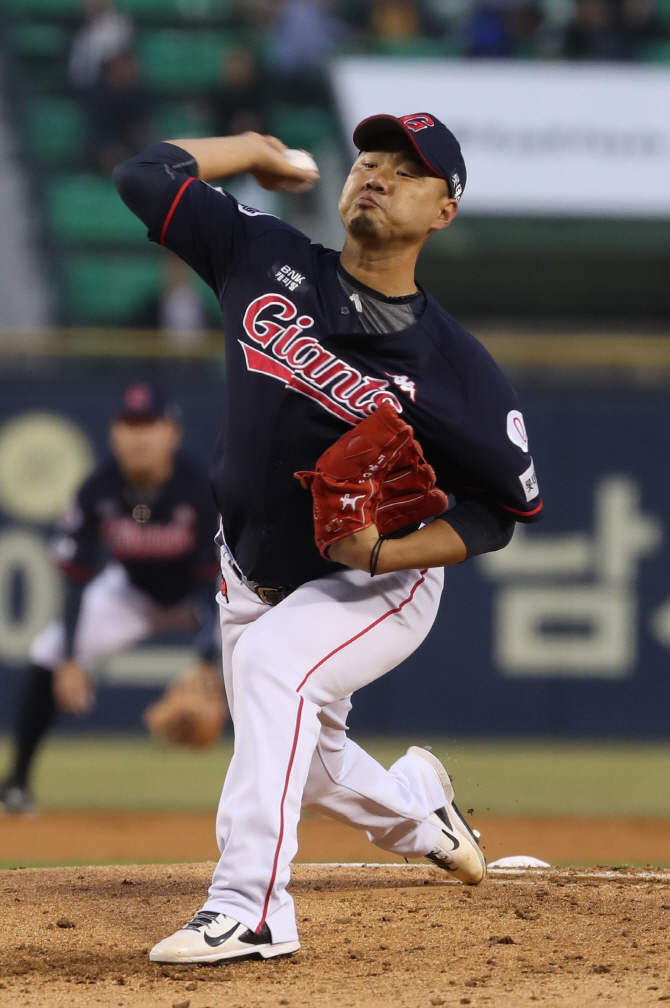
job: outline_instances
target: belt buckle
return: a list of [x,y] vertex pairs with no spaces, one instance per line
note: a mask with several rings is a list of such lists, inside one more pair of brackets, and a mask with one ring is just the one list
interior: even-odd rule
[[274,587],[266,587],[256,586],[256,593],[261,600],[261,601],[270,606],[274,606],[284,599],[283,598],[282,590]]

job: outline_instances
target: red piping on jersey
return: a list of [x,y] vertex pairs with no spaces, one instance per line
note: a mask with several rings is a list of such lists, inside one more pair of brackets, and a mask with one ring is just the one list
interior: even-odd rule
[[512,508],[498,502],[500,507],[504,509],[509,512],[523,516],[531,516],[537,514],[543,507],[543,503],[544,502],[540,501],[539,505],[534,509],[530,511],[523,511]]
[[195,177],[189,177],[184,182],[177,193],[164,222],[160,237],[159,244],[164,247],[164,245],[167,229],[185,190],[192,182],[196,181]]
[[280,807],[280,826],[278,840],[274,859],[271,877],[266,896],[261,920],[256,930],[256,935],[260,932],[266,920],[269,903],[277,872],[279,856],[284,834],[284,806],[295,756],[299,734],[302,712],[305,698],[301,697],[299,704],[295,731]]
[[[271,877],[260,922],[256,930],[257,935],[265,923],[270,899],[276,876],[279,856],[284,834],[284,807],[297,746],[304,703],[304,697],[300,696],[295,732],[280,806],[280,828]],[[409,595],[396,607],[388,611],[363,630],[336,648],[318,662],[307,674],[296,691],[298,693],[312,673],[333,656],[377,626],[388,617],[401,611],[404,606],[412,601],[416,591],[425,580],[426,568],[420,572],[421,576],[412,588]]]
[[[543,502],[541,501],[535,509],[531,511],[526,511],[518,510],[503,504],[499,501],[495,501],[496,504],[505,510],[509,512],[523,516],[532,516],[538,513],[543,507]],[[462,485],[459,489],[484,493],[486,492],[483,488],[475,487],[466,485]]]

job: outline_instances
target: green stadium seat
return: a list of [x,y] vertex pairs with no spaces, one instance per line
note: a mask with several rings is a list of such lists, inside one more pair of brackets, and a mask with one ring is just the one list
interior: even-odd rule
[[159,91],[183,94],[192,94],[213,88],[220,78],[221,57],[237,42],[235,35],[223,32],[199,31],[161,30],[149,34],[143,33],[138,42],[138,50],[148,83]]
[[117,0],[116,6],[120,10],[129,14],[136,20],[163,24],[172,22],[195,23],[201,22],[214,23],[223,23],[231,17],[231,5],[229,0]]
[[16,18],[43,19],[53,20],[70,19],[74,16],[80,19],[82,14],[82,7],[81,0],[3,0],[3,6],[5,13],[9,14]]
[[169,103],[159,110],[155,118],[157,133],[160,138],[188,138],[208,136],[212,134],[212,128],[210,120],[204,110],[194,103]]
[[125,206],[120,199],[111,179],[79,174],[57,178],[51,182],[47,191],[50,220],[57,240],[70,243],[117,244],[140,244],[146,241],[146,228]]
[[419,37],[415,38],[401,38],[376,41],[374,45],[374,54],[390,57],[410,57],[419,58],[442,57],[448,54],[446,43],[442,40],[437,40]]
[[643,43],[640,53],[640,59],[646,63],[670,63],[670,41],[666,40]]
[[270,132],[292,148],[315,150],[325,141],[337,137],[337,126],[330,112],[319,106],[276,105],[270,112],[269,117]]
[[35,23],[25,22],[11,26],[9,33],[9,38],[14,49],[20,57],[31,59],[55,59],[66,60],[68,56],[71,34],[68,30],[58,25],[47,23]]
[[71,167],[80,164],[84,145],[84,120],[80,109],[74,99],[43,97],[30,99],[27,105],[27,113],[25,121],[30,152],[44,168],[57,169]]
[[67,256],[63,267],[65,292],[68,315],[73,324],[122,326],[133,324],[138,314],[158,290],[160,265],[156,255],[118,256],[87,253]]

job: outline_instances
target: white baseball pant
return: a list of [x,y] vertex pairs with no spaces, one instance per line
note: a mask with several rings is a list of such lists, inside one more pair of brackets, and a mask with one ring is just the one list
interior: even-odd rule
[[444,803],[443,790],[429,764],[415,756],[403,756],[388,771],[347,737],[346,720],[353,692],[393,669],[419,646],[435,621],[444,577],[443,569],[390,573],[372,578],[362,571],[346,570],[303,585],[275,607],[268,607],[239,579],[222,546],[222,569],[229,601],[219,594],[226,693],[235,729],[234,753],[224,784],[217,817],[217,838],[221,854],[204,908],[223,912],[255,931],[268,923],[274,943],[297,939],[294,902],[286,890],[296,846],[301,805],[313,805],[326,814],[365,831],[373,843],[397,854],[420,858],[434,848],[439,828],[426,818]]
[[[83,593],[81,607],[74,644],[74,657],[86,670],[92,670],[98,662],[146,639],[164,625],[179,628],[193,627],[195,618],[191,607],[187,604],[163,609],[148,596],[130,583],[126,569],[120,564],[108,564],[86,587]],[[62,621],[54,620],[33,641],[29,653],[30,662],[52,670],[60,664],[64,655],[64,630]]]

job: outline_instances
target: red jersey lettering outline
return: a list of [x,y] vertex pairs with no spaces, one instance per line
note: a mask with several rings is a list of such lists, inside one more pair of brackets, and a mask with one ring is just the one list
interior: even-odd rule
[[314,319],[307,315],[299,316],[295,305],[281,294],[264,294],[250,303],[243,317],[243,327],[249,338],[269,352],[264,353],[240,340],[248,371],[266,374],[281,381],[297,392],[311,398],[340,419],[353,424],[369,414],[384,401],[389,401],[398,413],[402,413],[402,404],[390,390],[388,382],[364,375],[357,369],[323,348],[316,338],[304,333],[314,325]]

